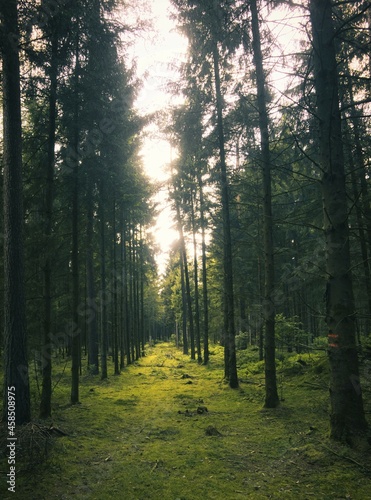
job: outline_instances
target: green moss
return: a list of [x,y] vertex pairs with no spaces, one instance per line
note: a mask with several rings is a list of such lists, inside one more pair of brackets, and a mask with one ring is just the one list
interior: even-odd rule
[[[262,364],[256,361],[257,352],[248,354],[252,361],[241,360],[240,374],[249,369],[247,379],[242,381],[240,390],[231,390],[223,382],[223,348],[214,346],[209,367],[200,366],[165,343],[148,349],[147,356],[115,378],[112,371],[106,382],[85,373],[81,380],[81,405],[69,406],[69,370],[64,371],[54,393],[53,424],[67,433],[66,437],[56,439],[48,460],[28,473],[18,463],[17,493],[8,498],[39,500],[52,498],[149,500],[252,499],[342,498],[365,499],[369,497],[369,477],[363,468],[343,457],[351,452],[343,449],[331,451],[334,445],[328,441],[328,401],[326,368],[317,373],[316,368],[323,360],[301,356],[307,363],[299,377],[283,369],[280,385],[285,401],[277,410],[263,410],[264,390],[262,383]],[[208,427],[214,427],[219,434],[210,436],[205,432]],[[370,458],[353,455],[355,462],[364,463]],[[287,366],[299,365],[294,356]],[[196,413],[199,406],[207,407],[207,411]],[[182,378],[185,373],[192,378]]]

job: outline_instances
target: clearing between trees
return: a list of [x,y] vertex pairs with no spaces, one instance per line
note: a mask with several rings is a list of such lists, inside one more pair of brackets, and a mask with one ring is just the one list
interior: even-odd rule
[[[81,377],[81,404],[67,405],[70,390],[69,365],[56,365],[54,397],[53,420],[48,423],[54,430],[47,433],[54,436],[44,463],[38,463],[47,446],[45,422],[29,424],[25,429],[19,429],[16,494],[7,492],[4,472],[0,488],[0,498],[41,500],[60,499],[191,500],[254,499],[342,499],[365,500],[370,498],[371,457],[369,452],[357,452],[328,440],[328,367],[325,353],[288,355],[277,365],[281,406],[271,411],[264,408],[263,364],[253,349],[239,352],[240,390],[231,390],[223,381],[223,349],[219,346],[212,346],[210,367],[201,366],[184,355],[170,343],[161,343],[147,349],[146,356],[124,370],[120,377],[111,375],[107,381],[86,374]],[[6,459],[1,457],[1,472],[7,471]]]

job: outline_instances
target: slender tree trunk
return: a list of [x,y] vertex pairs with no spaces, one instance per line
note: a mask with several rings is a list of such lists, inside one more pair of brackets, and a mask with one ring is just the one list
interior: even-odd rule
[[175,191],[175,198],[176,212],[178,228],[180,239],[181,257],[183,262],[183,266],[185,282],[185,286],[187,306],[188,312],[189,334],[190,338],[191,358],[193,361],[195,358],[195,344],[194,327],[192,305],[192,299],[189,276],[187,256],[184,236],[182,223],[179,204],[176,198],[178,195],[177,191]]
[[77,153],[79,149],[79,113],[80,101],[79,103],[80,67],[79,36],[76,34],[75,49],[74,100],[73,133],[73,150],[76,154],[72,175],[73,176],[72,199],[72,250],[71,257],[72,279],[72,317],[74,330],[71,341],[71,352],[72,366],[71,371],[72,375],[71,384],[71,403],[75,404],[79,402],[79,380],[80,358],[80,331],[78,327],[79,319],[79,240],[79,229],[78,225],[79,219],[79,161]]
[[23,232],[22,173],[22,135],[20,89],[20,70],[18,48],[12,42],[12,37],[18,33],[17,0],[9,0],[0,4],[0,13],[2,20],[2,35],[0,42],[3,59],[2,69],[3,73],[3,126],[4,136],[3,163],[4,231],[4,373],[3,421],[8,421],[8,389],[15,393],[16,402],[15,423],[19,425],[29,422],[31,417],[27,351],[27,336],[24,277]]
[[116,218],[116,195],[114,192],[113,209],[113,219],[112,230],[113,259],[113,316],[112,320],[113,330],[113,346],[114,368],[114,375],[120,375],[119,354],[118,324],[118,288],[117,265],[117,246],[116,239],[117,241]]
[[190,337],[191,359],[194,360],[196,356],[195,355],[195,345],[194,326],[192,304],[192,299],[190,283],[188,266],[187,255],[185,246],[183,238],[183,248],[182,252],[183,258],[184,269],[185,285],[188,316],[189,329]]
[[194,273],[195,307],[195,333],[197,352],[197,357],[198,363],[202,363],[201,341],[200,318],[199,297],[198,274],[198,264],[197,245],[196,238],[195,215],[195,211],[196,197],[193,192],[191,195],[192,199],[191,204],[192,231],[193,235],[194,263]]
[[265,407],[274,408],[279,405],[279,400],[277,388],[275,358],[275,316],[274,293],[274,260],[273,237],[272,199],[271,192],[271,167],[268,122],[268,114],[266,104],[267,100],[266,98],[265,79],[263,67],[263,62],[257,6],[256,0],[250,0],[250,6],[252,19],[252,30],[253,38],[252,42],[256,75],[258,100],[259,122],[259,126],[261,137],[261,150],[263,166],[263,183],[264,199],[263,203],[264,219],[264,242],[265,264],[265,287],[264,294],[263,313],[265,325],[265,386],[266,390],[265,399]]
[[48,140],[46,170],[45,218],[45,252],[44,275],[44,346],[45,354],[43,358],[42,379],[42,388],[40,406],[39,412],[40,418],[49,418],[51,414],[52,380],[52,347],[50,341],[50,334],[52,330],[52,301],[51,282],[52,270],[51,243],[53,216],[53,190],[56,134],[56,109],[57,91],[58,55],[58,39],[55,31],[53,31],[51,41],[50,82],[49,107]]
[[129,271],[129,290],[128,294],[129,302],[128,301],[130,320],[130,339],[131,353],[131,357],[133,361],[136,359],[136,327],[135,314],[134,291],[134,266],[133,262],[134,256],[134,251],[133,247],[134,243],[134,230],[130,230],[129,251],[129,263],[128,267]]
[[140,316],[139,307],[139,292],[138,269],[138,264],[137,241],[136,231],[134,228],[133,235],[133,299],[134,313],[135,335],[135,359],[137,360],[141,357],[140,346],[140,327],[139,320]]
[[[94,193],[96,186],[96,172],[99,167],[99,160],[95,155],[87,162],[88,170],[87,168],[86,207],[87,216],[86,223],[86,285],[87,296],[86,301],[88,313],[85,323],[85,327],[87,331],[88,355],[88,362],[89,372],[93,375],[99,374],[99,345],[98,308],[95,282],[94,259],[94,224],[95,214]],[[97,71],[97,67],[98,53],[97,48],[99,41],[95,38],[89,40],[88,49],[88,65],[86,69],[87,75],[90,80],[94,78]],[[99,0],[92,0],[90,13],[92,24],[99,26],[100,22],[100,17]]]
[[209,361],[209,315],[208,294],[207,271],[207,264],[206,241],[206,223],[205,219],[204,198],[202,182],[201,176],[199,176],[198,179],[200,195],[200,215],[201,219],[202,241],[202,272],[203,294],[203,301],[204,323],[204,357],[203,364],[207,365]]
[[100,180],[100,242],[101,264],[101,305],[100,303],[101,311],[101,333],[100,337],[101,347],[101,380],[108,378],[107,363],[107,352],[108,348],[107,327],[107,309],[106,300],[107,296],[106,275],[106,252],[105,229],[105,186],[104,178]]
[[334,30],[332,18],[332,2],[328,0],[310,0],[310,14],[313,34],[315,87],[317,98],[317,111],[319,124],[321,164],[323,170],[322,189],[324,212],[324,229],[326,244],[326,269],[327,273],[326,298],[326,321],[328,329],[328,350],[331,374],[330,387],[331,413],[330,419],[331,429],[331,437],[337,440],[351,440],[353,435],[364,432],[367,427],[364,413],[362,394],[359,378],[358,360],[356,347],[355,314],[350,259],[347,199],[345,181],[344,165],[336,58],[334,43]]
[[145,277],[144,262],[143,236],[142,231],[142,226],[140,229],[140,252],[139,275],[140,300],[140,321],[141,343],[141,348],[142,350],[141,355],[144,356],[145,354],[145,344],[148,339],[148,337],[145,332],[145,321],[144,298],[144,281]]
[[233,279],[232,244],[230,224],[230,197],[226,161],[224,132],[223,111],[223,104],[219,66],[219,54],[217,42],[215,42],[213,50],[213,59],[215,82],[216,101],[217,113],[217,125],[220,159],[220,167],[222,206],[223,228],[223,259],[224,275],[225,321],[226,333],[225,352],[226,372],[230,388],[238,388],[239,385],[238,380],[236,355],[235,340],[234,296]]
[[93,247],[94,223],[94,212],[93,195],[94,183],[91,175],[89,175],[87,182],[88,182],[87,191],[87,224],[86,261],[87,283],[87,303],[89,308],[88,329],[88,360],[90,373],[96,376],[99,372],[99,340],[97,320],[97,306],[95,290],[95,285]]
[[[256,327],[258,340],[259,350],[259,361],[264,361],[264,334],[263,321],[260,319]],[[263,296],[263,284],[261,256],[259,251],[257,262],[257,270],[258,286],[258,290],[260,301],[261,308],[263,308],[263,302],[262,304]],[[258,217],[258,225],[257,230],[258,242],[261,238],[260,227],[260,221]]]
[[123,270],[123,291],[124,313],[124,335],[123,342],[125,346],[126,355],[127,359],[127,364],[130,365],[132,361],[131,354],[130,329],[130,322],[129,299],[128,277],[129,275],[128,267],[127,246],[127,233],[123,216],[122,229],[122,248]]
[[179,251],[180,253],[180,263],[181,281],[182,303],[182,323],[183,345],[183,354],[188,355],[189,351],[188,346],[187,323],[187,304],[185,284],[184,269],[183,252],[181,247]]
[[122,370],[125,365],[126,343],[126,335],[127,331],[126,322],[125,303],[126,295],[126,277],[125,254],[125,231],[124,214],[124,210],[122,206],[120,209],[120,245],[121,250],[120,254],[121,264],[121,273],[122,283],[120,297],[120,323],[121,327],[120,338],[121,349],[120,354],[120,369]]

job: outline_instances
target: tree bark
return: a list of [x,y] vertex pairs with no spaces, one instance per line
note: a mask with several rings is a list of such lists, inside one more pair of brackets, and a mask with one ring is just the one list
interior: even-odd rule
[[117,245],[116,240],[117,240],[116,217],[116,194],[114,191],[113,200],[113,204],[112,211],[113,209],[112,232],[113,258],[113,311],[112,326],[113,330],[112,334],[113,338],[113,349],[114,371],[115,376],[120,374],[119,351],[118,324],[118,288],[117,265]]
[[331,0],[310,0],[310,13],[312,29],[315,85],[320,138],[321,167],[323,171],[322,188],[324,215],[324,230],[326,245],[326,269],[327,273],[326,296],[326,321],[328,329],[328,352],[331,372],[330,389],[331,412],[330,421],[332,439],[351,442],[353,436],[366,430],[367,426],[364,413],[362,394],[359,378],[358,360],[356,346],[354,298],[353,294],[350,257],[348,217],[341,124],[336,57],[334,42],[334,30],[332,18]]
[[14,389],[16,401],[15,424],[19,425],[29,422],[31,418],[27,350],[27,336],[24,273],[23,230],[22,175],[22,135],[20,89],[20,69],[18,48],[12,42],[12,36],[18,35],[17,0],[9,0],[0,4],[0,14],[2,22],[1,45],[3,61],[3,124],[4,138],[3,163],[4,231],[4,373],[3,421],[8,421],[8,388]]
[[190,339],[191,359],[195,360],[196,356],[195,355],[195,347],[194,324],[193,317],[192,298],[190,284],[188,265],[187,256],[186,250],[184,242],[184,237],[183,239],[182,248],[182,252],[184,269],[185,285],[188,316],[189,329]]
[[209,315],[208,294],[207,271],[207,264],[206,241],[206,223],[205,219],[204,196],[201,175],[199,175],[198,180],[200,195],[200,215],[201,219],[202,241],[202,273],[203,295],[204,331],[204,355],[203,364],[207,365],[209,361]]
[[106,274],[106,253],[105,230],[105,208],[104,210],[105,202],[105,184],[104,179],[101,179],[100,184],[100,236],[101,270],[101,305],[100,303],[101,311],[101,326],[100,330],[101,332],[100,336],[101,350],[101,379],[107,379],[108,375],[107,368],[107,352],[108,348],[107,329],[107,306],[106,301],[107,297]]
[[45,222],[45,227],[44,231],[45,237],[44,289],[44,351],[42,373],[42,389],[39,413],[41,418],[49,418],[51,414],[52,378],[52,347],[50,341],[50,335],[52,328],[52,305],[51,278],[52,274],[51,243],[53,216],[53,190],[54,174],[55,152],[56,128],[57,75],[58,71],[58,39],[55,30],[52,32],[51,45],[50,78],[49,109],[48,138],[48,146],[46,168]]
[[219,147],[220,170],[223,226],[223,257],[224,279],[225,323],[226,331],[225,354],[226,373],[230,388],[238,388],[239,384],[238,380],[235,343],[234,293],[233,284],[232,240],[231,240],[230,217],[230,197],[226,161],[224,132],[223,111],[223,104],[219,66],[219,54],[217,42],[214,42],[213,53],[213,59],[215,83],[217,118],[217,127]]
[[183,348],[183,354],[188,355],[189,351],[188,346],[187,323],[187,303],[185,285],[184,269],[183,252],[181,246],[179,250],[180,258],[180,263],[181,283],[182,305],[182,326]]
[[88,329],[88,355],[89,369],[91,374],[96,375],[99,373],[99,341],[97,321],[97,302],[95,290],[95,282],[94,263],[93,246],[94,224],[94,214],[93,193],[94,183],[91,177],[91,172],[88,179],[87,194],[87,231],[86,254],[87,289],[87,303],[89,308]]
[[125,233],[124,210],[123,206],[120,206],[120,253],[121,275],[121,281],[122,281],[120,297],[120,344],[121,348],[120,353],[120,369],[122,370],[125,366],[125,356],[127,347],[126,343],[127,335],[127,320],[125,308],[126,306],[126,265],[125,258],[126,260],[125,243]]
[[[123,327],[123,336],[122,340],[126,354],[127,360],[127,364],[130,365],[132,361],[131,354],[130,331],[130,324],[129,301],[128,272],[127,242],[127,231],[124,214],[123,212],[122,219],[122,229],[121,233],[122,245],[122,259],[123,267],[122,271],[123,275],[123,312],[124,316]],[[125,210],[122,206],[122,212]]]
[[72,136],[73,146],[73,151],[76,152],[72,175],[73,179],[72,196],[72,247],[71,258],[72,280],[72,313],[73,333],[71,341],[71,353],[72,363],[71,372],[72,376],[71,383],[71,404],[75,404],[79,402],[79,380],[80,358],[80,337],[78,325],[79,320],[79,240],[79,159],[77,153],[79,149],[79,109],[80,105],[79,101],[80,57],[79,44],[78,25],[75,45],[74,94],[73,138]]
[[199,297],[198,274],[198,266],[197,243],[196,238],[195,215],[195,211],[196,197],[192,189],[191,196],[191,214],[192,224],[194,260],[194,280],[195,302],[195,328],[197,353],[197,357],[198,363],[202,364],[201,339],[200,318]]
[[144,259],[143,236],[143,229],[141,224],[140,229],[140,249],[139,270],[139,274],[140,306],[140,321],[141,343],[141,355],[145,357],[145,345],[148,340],[148,336],[145,331],[145,299],[144,295],[145,277]]
[[183,262],[183,266],[185,287],[185,291],[188,313],[189,332],[190,338],[191,359],[194,360],[195,358],[195,347],[194,326],[192,306],[192,299],[190,285],[188,266],[187,256],[184,235],[179,204],[178,200],[176,198],[178,195],[177,191],[175,191],[175,201],[177,221],[180,240],[181,256]]
[[265,77],[263,67],[263,59],[261,47],[260,32],[256,0],[250,0],[250,6],[252,19],[252,31],[253,37],[252,42],[256,74],[257,92],[258,96],[259,126],[261,137],[261,149],[263,168],[263,186],[264,198],[263,202],[264,222],[263,230],[265,261],[265,286],[264,291],[263,314],[265,326],[265,387],[266,391],[265,398],[265,407],[274,408],[279,405],[279,400],[277,388],[275,358],[275,316],[274,293],[274,259],[273,236],[272,200],[271,189],[271,164],[269,138],[269,130],[268,125],[269,121],[266,103],[267,102],[265,84]]

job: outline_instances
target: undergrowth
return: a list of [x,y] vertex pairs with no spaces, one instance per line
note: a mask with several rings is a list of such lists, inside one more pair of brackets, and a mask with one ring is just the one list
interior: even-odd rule
[[85,373],[81,376],[80,405],[68,405],[70,391],[69,380],[70,367],[55,366],[56,385],[53,396],[53,420],[42,424],[64,431],[67,435],[53,438],[53,445],[44,462],[30,464],[21,457],[17,463],[16,494],[6,494],[6,460],[1,461],[2,482],[0,486],[0,498],[41,500],[60,499],[190,500],[289,499],[344,499],[365,500],[370,497],[370,456],[333,443],[328,438],[328,366],[324,353],[293,355],[284,354],[276,363],[281,406],[273,410],[264,409],[264,369],[256,350],[239,351],[238,365],[241,382],[239,390],[230,390],[223,380],[223,349],[218,346],[212,346],[209,367],[201,366],[182,354],[172,344],[164,343],[147,349],[146,356],[115,377],[111,372],[108,381]]

